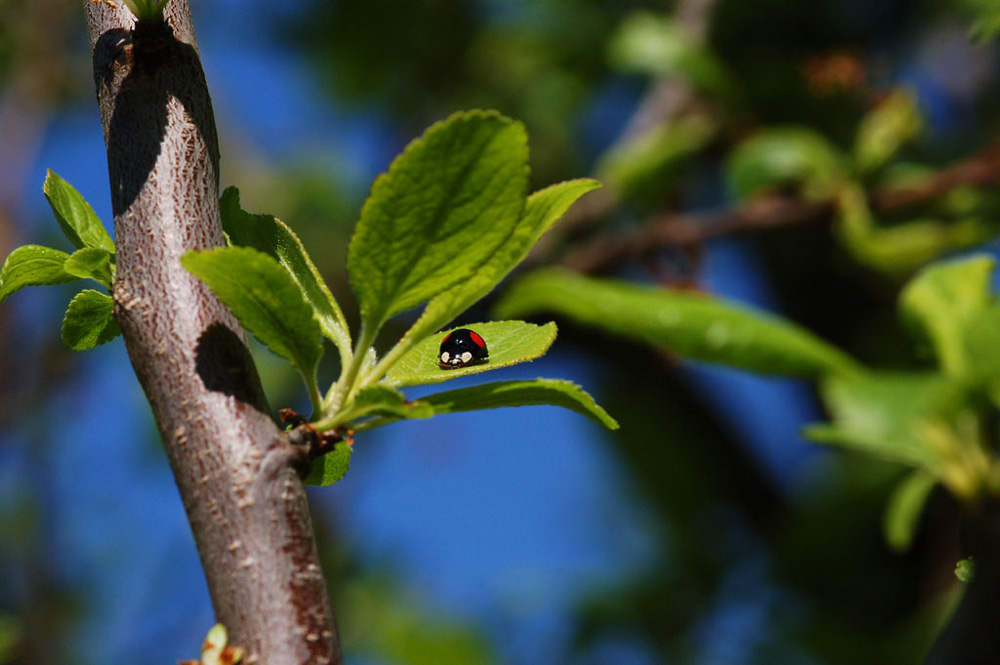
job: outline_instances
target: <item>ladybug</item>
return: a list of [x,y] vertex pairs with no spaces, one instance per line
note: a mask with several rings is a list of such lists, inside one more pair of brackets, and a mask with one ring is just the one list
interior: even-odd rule
[[439,353],[439,366],[444,369],[455,369],[478,363],[488,359],[488,350],[485,341],[478,333],[466,328],[461,328],[453,331],[447,335],[441,343]]

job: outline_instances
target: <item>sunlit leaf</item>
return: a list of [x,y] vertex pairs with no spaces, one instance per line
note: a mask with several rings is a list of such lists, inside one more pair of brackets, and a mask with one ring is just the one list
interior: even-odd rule
[[113,315],[114,301],[109,295],[93,290],[83,290],[75,296],[68,306],[62,325],[62,340],[74,350],[86,350],[113,340],[120,334],[119,326]]
[[495,113],[477,112],[459,113],[431,127],[421,138],[414,141],[374,183],[348,250],[348,271],[366,323],[374,330],[395,313],[423,302],[471,276],[510,235],[521,216],[526,197],[528,148],[524,126]]
[[4,301],[9,295],[27,286],[52,285],[75,281],[78,277],[66,271],[64,267],[70,255],[58,250],[36,245],[26,245],[14,249],[6,258],[0,270],[0,302]]
[[78,278],[92,279],[107,288],[111,287],[113,276],[113,262],[114,255],[101,248],[88,247],[76,251],[66,260],[63,267],[66,272]]
[[43,186],[43,192],[63,232],[73,245],[80,250],[85,247],[100,248],[114,255],[115,249],[112,239],[91,206],[75,188],[57,174],[49,170]]
[[418,340],[447,324],[487,294],[525,258],[531,248],[563,215],[580,196],[600,186],[599,182],[588,179],[581,179],[560,183],[534,193],[528,199],[523,214],[514,231],[489,259],[477,269],[473,275],[432,299],[428,304],[418,320],[405,334],[403,344],[411,339]]
[[181,265],[204,281],[237,318],[245,328],[273,352],[289,361],[297,367],[307,381],[315,380],[316,367],[322,353],[321,330],[311,307],[305,299],[298,284],[286,269],[270,256],[251,248],[229,247],[199,252],[187,252],[181,259]]
[[325,282],[297,236],[284,222],[270,215],[246,213],[240,206],[239,191],[234,187],[228,187],[223,193],[220,204],[223,227],[232,244],[255,249],[269,255],[285,268],[298,285],[306,301],[310,304],[324,334],[336,344],[343,354],[351,353],[351,342],[347,325],[341,310]]
[[500,368],[532,360],[544,354],[555,340],[557,330],[554,323],[539,325],[518,321],[494,321],[464,325],[482,336],[488,347],[489,357],[486,362],[453,369],[443,369],[438,366],[440,344],[450,331],[445,331],[424,339],[405,354],[390,368],[385,378],[386,383],[393,386],[404,386],[436,383],[466,375]]
[[847,355],[791,322],[741,306],[706,296],[673,290],[645,288],[618,281],[587,278],[562,270],[538,270],[512,284],[496,307],[497,316],[527,316],[539,313],[560,314],[578,323],[596,327],[618,335],[665,348],[680,355],[764,373],[814,376],[854,369],[854,363]]

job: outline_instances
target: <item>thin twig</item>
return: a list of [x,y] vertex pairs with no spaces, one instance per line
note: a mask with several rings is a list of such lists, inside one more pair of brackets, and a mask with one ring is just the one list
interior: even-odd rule
[[[626,259],[644,256],[655,250],[671,248],[691,250],[713,239],[739,233],[830,221],[836,209],[834,200],[812,202],[788,195],[768,195],[755,198],[736,207],[697,213],[669,213],[654,215],[632,233],[624,236],[602,235],[569,252],[562,258],[561,263],[579,272],[599,273]],[[983,187],[996,184],[1000,178],[1000,142],[978,154],[942,169],[913,187],[894,187],[877,190],[871,194],[871,209],[876,215],[899,212],[935,201],[954,189],[963,186]]]

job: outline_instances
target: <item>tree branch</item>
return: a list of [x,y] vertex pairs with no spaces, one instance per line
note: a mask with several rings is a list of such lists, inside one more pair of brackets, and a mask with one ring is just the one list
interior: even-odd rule
[[187,0],[171,0],[165,10],[166,22],[138,23],[124,7],[86,1],[86,7],[98,100],[107,148],[117,248],[116,313],[133,366],[152,408],[195,537],[218,620],[227,626],[232,644],[247,648],[249,662],[284,665],[341,663],[339,644],[316,549],[304,490],[292,465],[299,453],[272,421],[246,343],[246,335],[230,313],[201,282],[182,269],[177,259],[186,251],[224,245],[218,205],[219,150],[212,109],[197,49]]
[[[632,234],[625,236],[602,235],[567,253],[561,262],[578,272],[595,273],[604,271],[623,260],[644,255],[661,248],[696,249],[710,240],[733,234],[810,223],[821,223],[831,220],[836,210],[836,203],[832,200],[812,202],[788,195],[772,195],[755,198],[736,207],[714,211],[688,214],[666,213],[652,216]],[[918,186],[906,188],[895,187],[877,190],[871,194],[871,207],[875,215],[898,212],[932,202],[959,186],[994,186],[1000,177],[1000,144],[995,144],[977,155],[943,168]]]

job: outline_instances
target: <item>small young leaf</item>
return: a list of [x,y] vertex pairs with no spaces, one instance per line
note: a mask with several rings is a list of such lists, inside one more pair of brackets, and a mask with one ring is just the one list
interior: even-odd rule
[[374,183],[348,250],[348,271],[361,307],[363,322],[374,331],[390,316],[424,301],[469,277],[508,237],[522,214],[527,186],[527,140],[524,126],[492,112],[459,113],[432,127],[410,145]]
[[821,394],[832,419],[832,424],[810,426],[805,432],[805,437],[816,442],[854,449],[885,459],[924,469],[937,476],[940,470],[941,460],[939,452],[923,435],[927,423],[951,419],[967,404],[969,397],[963,386],[938,374],[904,374],[858,373],[850,376],[832,376],[821,383]]
[[426,338],[409,350],[389,370],[384,380],[387,384],[395,387],[437,383],[461,376],[500,368],[532,360],[544,354],[555,340],[557,329],[553,322],[541,326],[520,321],[495,321],[464,325],[480,334],[486,342],[490,356],[486,362],[453,369],[443,369],[438,366],[440,344],[450,331],[446,331]]
[[70,255],[58,250],[38,245],[25,245],[15,249],[8,255],[0,269],[0,303],[9,295],[27,286],[53,285],[74,281],[79,278],[66,271],[64,266]]
[[975,372],[977,360],[967,353],[964,337],[967,326],[991,305],[990,282],[995,260],[987,255],[972,258],[930,265],[915,276],[904,289],[900,297],[900,310],[905,319],[932,342],[942,368],[949,375],[959,377]]
[[113,315],[114,301],[109,295],[93,290],[83,290],[75,296],[68,306],[62,326],[62,340],[74,350],[84,350],[101,345],[112,340],[120,334],[119,326]]
[[353,448],[347,442],[338,442],[332,451],[318,458],[313,461],[309,472],[302,482],[307,485],[325,486],[335,483],[344,477],[348,471]]
[[895,155],[902,146],[916,137],[922,129],[923,122],[914,93],[901,89],[897,89],[887,97],[873,110],[863,118],[859,127],[854,149],[855,159],[861,172],[870,172],[883,166]]
[[815,377],[834,372],[854,370],[856,364],[844,353],[791,322],[724,301],[700,295],[663,289],[647,289],[617,281],[586,278],[567,271],[555,269],[537,271],[513,283],[495,309],[496,316],[526,316],[541,312],[562,314],[579,323],[598,327],[613,333],[666,348],[680,355],[764,373]]
[[436,414],[505,407],[536,405],[553,405],[563,407],[585,416],[609,429],[618,429],[618,423],[583,390],[568,380],[534,379],[491,383],[434,394],[420,400],[432,406]]
[[198,252],[188,252],[182,256],[181,263],[188,270],[203,280],[232,312],[246,329],[273,352],[289,361],[300,371],[307,382],[315,382],[316,368],[322,352],[321,330],[311,308],[304,298],[301,290],[288,271],[270,256],[251,248],[230,247]]
[[110,289],[113,278],[113,266],[112,262],[114,255],[101,248],[88,247],[76,251],[65,261],[64,268],[66,272],[78,278],[95,280],[100,284]]
[[844,178],[846,170],[844,157],[827,139],[819,134],[803,128],[789,127],[768,130],[757,134],[739,145],[730,155],[727,166],[729,178],[738,196],[744,199],[762,190],[793,182],[801,184],[804,194],[809,198],[818,198],[830,195],[837,184]]
[[112,254],[116,251],[110,236],[91,206],[75,188],[57,174],[49,170],[43,186],[43,191],[64,234],[76,248],[90,247],[103,249]]
[[924,505],[938,481],[936,477],[921,470],[916,470],[907,475],[897,486],[891,496],[885,512],[883,524],[886,542],[895,552],[905,552],[910,548]]
[[486,295],[526,257],[529,251],[538,241],[565,213],[580,196],[600,186],[596,180],[580,179],[560,183],[534,193],[528,198],[522,217],[514,231],[489,259],[476,270],[475,274],[432,299],[428,304],[418,320],[406,333],[401,344],[422,339],[432,332],[447,324]]

